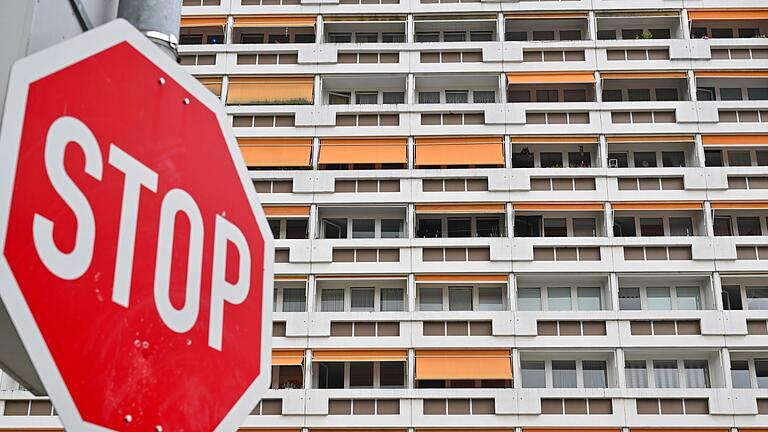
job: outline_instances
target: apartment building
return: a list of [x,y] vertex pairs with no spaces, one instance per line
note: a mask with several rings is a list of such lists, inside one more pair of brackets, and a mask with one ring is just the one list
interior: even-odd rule
[[[768,410],[768,2],[755,0],[537,0],[183,0],[179,61],[225,104],[276,240],[272,388],[242,427],[252,431],[319,432],[354,429],[360,432],[561,431],[768,431]],[[0,385],[0,429],[60,428],[49,401],[33,397],[4,375]]]

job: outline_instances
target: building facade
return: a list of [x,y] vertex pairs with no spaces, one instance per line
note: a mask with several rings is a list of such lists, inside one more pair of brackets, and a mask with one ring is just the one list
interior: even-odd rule
[[[756,431],[768,423],[768,1],[683,0],[614,1],[358,0],[184,0],[180,45],[181,63],[224,102],[276,239],[272,388],[242,428],[310,432],[344,429],[375,431],[554,430],[657,431],[664,429]],[[60,428],[48,401],[32,397],[5,376],[0,383],[0,429]]]

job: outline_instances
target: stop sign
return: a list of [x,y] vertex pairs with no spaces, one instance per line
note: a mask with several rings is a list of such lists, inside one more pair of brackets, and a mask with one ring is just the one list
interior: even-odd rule
[[270,357],[273,240],[223,109],[214,96],[126,22],[116,21],[18,62],[12,71],[0,142],[0,295],[65,426],[71,430],[193,431],[233,430],[241,424],[270,383]]

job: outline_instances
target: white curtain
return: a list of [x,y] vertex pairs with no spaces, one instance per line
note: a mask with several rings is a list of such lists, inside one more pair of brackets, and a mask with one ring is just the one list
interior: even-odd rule
[[646,363],[643,359],[638,361],[625,361],[625,374],[627,387],[632,388],[647,388],[648,384]]
[[667,361],[663,360],[661,361],[654,361],[654,366],[655,386],[658,388],[679,388],[679,381],[678,376],[677,361],[673,360]]

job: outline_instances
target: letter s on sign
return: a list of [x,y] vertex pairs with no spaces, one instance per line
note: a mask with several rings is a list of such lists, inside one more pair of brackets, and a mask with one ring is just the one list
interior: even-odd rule
[[93,256],[95,233],[95,220],[90,204],[82,192],[67,174],[64,165],[66,147],[71,143],[79,146],[85,155],[85,172],[97,180],[101,180],[103,167],[102,157],[96,138],[86,125],[74,117],[62,116],[53,122],[47,133],[44,154],[45,167],[51,185],[75,215],[77,223],[74,246],[70,252],[61,251],[55,243],[53,236],[54,223],[46,217],[36,213],[33,220],[33,243],[42,262],[53,274],[62,279],[73,280],[82,276],[90,266]]

